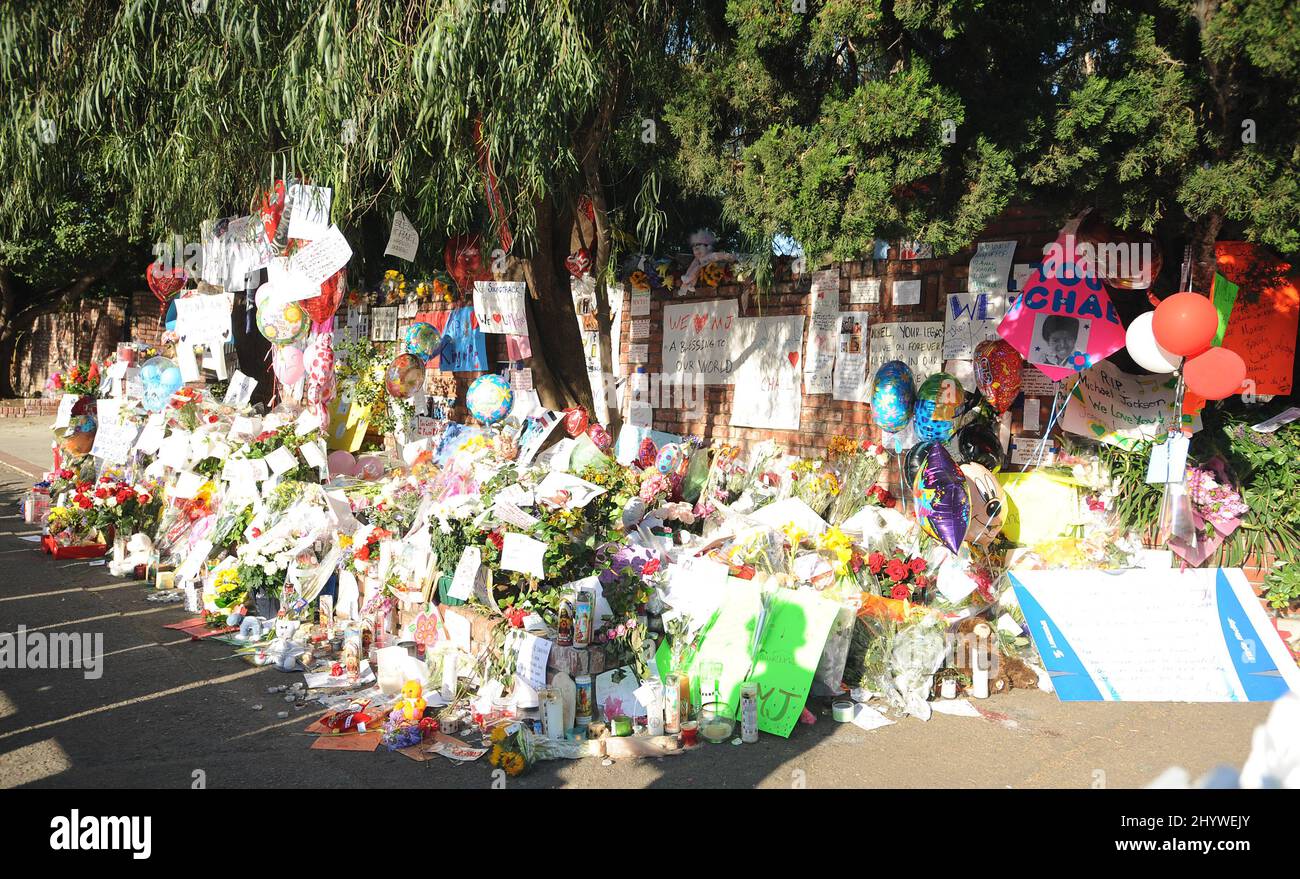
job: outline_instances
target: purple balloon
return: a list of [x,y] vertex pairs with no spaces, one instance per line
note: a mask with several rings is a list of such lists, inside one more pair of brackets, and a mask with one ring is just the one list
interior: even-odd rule
[[942,444],[936,443],[928,450],[924,465],[917,472],[913,486],[916,516],[923,530],[940,541],[955,554],[959,551],[969,525],[970,507],[966,481],[957,464]]

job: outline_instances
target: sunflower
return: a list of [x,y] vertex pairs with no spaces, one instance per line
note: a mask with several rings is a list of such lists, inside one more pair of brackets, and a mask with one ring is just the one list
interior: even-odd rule
[[506,752],[501,759],[501,765],[506,771],[509,776],[517,776],[523,771],[526,766],[525,760],[522,755],[514,752]]

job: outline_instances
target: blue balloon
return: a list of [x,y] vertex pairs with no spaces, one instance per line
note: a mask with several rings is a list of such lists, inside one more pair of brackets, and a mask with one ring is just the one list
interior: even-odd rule
[[916,399],[913,374],[905,362],[895,360],[882,364],[878,369],[874,379],[871,402],[873,420],[882,430],[893,432],[901,431],[912,418]]
[[178,366],[167,358],[159,356],[150,359],[141,366],[140,375],[142,390],[142,402],[145,408],[152,412],[162,411],[169,403],[173,394],[183,386],[184,382]]
[[953,420],[934,418],[936,403],[932,400],[923,400],[916,403],[914,414],[914,430],[919,440],[946,443],[954,434],[956,425]]

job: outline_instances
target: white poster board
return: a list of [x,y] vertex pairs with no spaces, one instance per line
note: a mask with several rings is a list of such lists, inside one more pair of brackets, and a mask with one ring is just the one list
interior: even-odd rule
[[1012,571],[1009,576],[1030,631],[1061,701],[1163,701],[1208,702],[1270,701],[1290,690],[1300,694],[1300,671],[1269,621],[1240,569],[1203,569],[1175,570],[1132,569],[1113,571]]
[[786,316],[738,319],[732,332],[730,358],[735,365],[733,372],[735,390],[733,396],[730,424],[736,426],[798,430],[801,410],[800,371],[804,316]]
[[731,354],[731,338],[738,320],[738,303],[733,298],[664,305],[662,368],[665,376],[680,377],[689,382],[699,381],[705,384],[718,385],[731,383],[734,365]]

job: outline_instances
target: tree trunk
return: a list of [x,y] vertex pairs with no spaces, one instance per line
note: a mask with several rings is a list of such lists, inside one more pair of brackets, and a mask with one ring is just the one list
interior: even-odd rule
[[0,397],[14,397],[16,394],[11,374],[11,367],[14,355],[16,338],[16,282],[10,270],[4,266],[0,266]]
[[537,207],[536,251],[522,263],[531,294],[526,300],[533,351],[532,364],[534,384],[543,405],[555,411],[577,404],[590,408],[592,401],[581,351],[581,340],[571,294],[567,284],[567,272],[560,276],[556,271],[555,246],[557,219],[553,198],[549,195]]
[[1191,289],[1205,295],[1209,295],[1217,266],[1215,246],[1223,221],[1223,215],[1217,212],[1207,215],[1194,223],[1191,241],[1192,272]]

